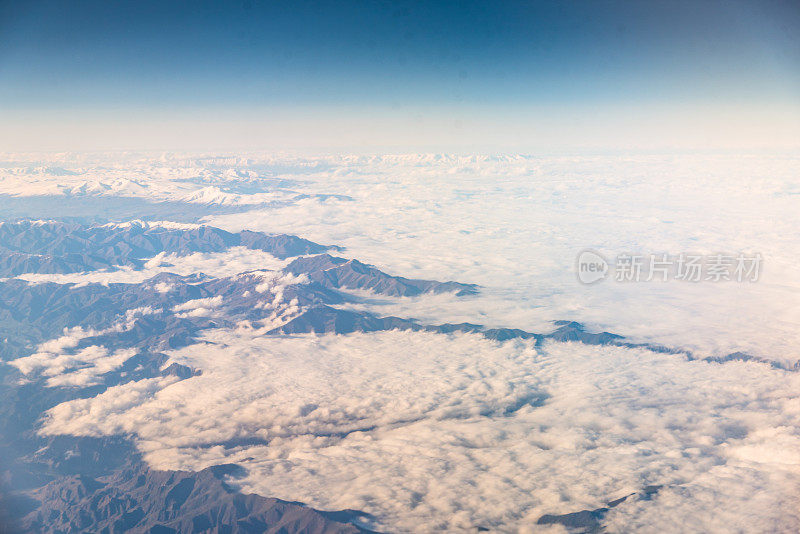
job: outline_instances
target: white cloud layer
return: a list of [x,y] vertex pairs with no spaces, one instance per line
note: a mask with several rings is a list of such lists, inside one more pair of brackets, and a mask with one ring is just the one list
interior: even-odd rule
[[[570,319],[645,341],[695,349],[712,356],[744,350],[766,358],[792,363],[800,358],[800,266],[796,258],[800,241],[797,176],[800,166],[798,156],[763,156],[729,155],[550,157],[408,155],[404,156],[320,158],[328,166],[303,176],[302,193],[342,193],[355,201],[320,200],[310,197],[276,209],[207,217],[206,222],[233,231],[245,228],[298,234],[315,241],[347,246],[347,255],[403,276],[476,283],[485,287],[480,297],[469,302],[425,298],[405,301],[422,307],[409,313],[434,320],[462,320],[532,330],[545,329],[551,320]],[[573,271],[577,254],[587,248],[597,249],[610,259],[621,253],[761,253],[764,257],[762,278],[756,283],[620,283],[608,281],[588,287],[579,284]]]
[[326,509],[354,508],[376,514],[375,528],[402,532],[469,531],[481,525],[502,532],[531,531],[540,515],[593,508],[654,483],[669,486],[651,502],[622,504],[609,517],[614,531],[629,531],[636,526],[654,532],[673,531],[681,520],[688,529],[726,533],[733,524],[749,532],[791,531],[800,527],[796,503],[800,496],[800,404],[797,399],[800,376],[751,363],[710,364],[642,350],[554,343],[539,349],[519,341],[496,343],[472,334],[448,335],[412,332],[271,338],[250,329],[209,331],[202,343],[172,353],[172,360],[202,369],[204,374],[182,381],[152,379],[118,386],[97,397],[68,402],[51,409],[43,433],[88,435],[131,434],[148,462],[159,468],[197,469],[220,462],[238,462],[250,471],[241,485],[244,490],[304,502]]
[[[761,364],[689,362],[680,356],[614,347],[552,344],[536,350],[526,342],[495,343],[474,335],[389,332],[368,335],[267,337],[243,323],[238,329],[209,331],[200,343],[172,353],[172,358],[204,372],[189,379],[157,378],[117,386],[96,397],[63,403],[51,410],[42,431],[49,434],[131,435],[152,466],[193,470],[221,462],[239,462],[250,470],[242,489],[331,509],[354,508],[375,514],[375,528],[393,531],[469,531],[481,526],[504,532],[532,530],[539,516],[591,509],[652,484],[666,485],[651,501],[628,500],[608,513],[611,532],[795,532],[800,530],[800,373],[779,372]],[[395,299],[368,295],[353,307],[435,323],[464,321],[545,332],[555,319],[573,319],[638,340],[694,349],[707,356],[740,350],[787,363],[800,359],[800,301],[798,156],[696,155],[561,157],[407,155],[375,157],[337,156],[306,158],[252,154],[241,156],[80,156],[61,154],[42,162],[30,155],[0,170],[0,194],[115,195],[196,203],[253,205],[270,199],[286,201],[282,207],[209,217],[207,222],[231,231],[245,229],[294,234],[322,243],[346,245],[346,255],[403,276],[481,284],[481,295],[464,298],[447,295]],[[756,284],[602,283],[589,287],[578,284],[573,269],[577,253],[591,247],[612,258],[619,253],[762,253],[765,271]],[[232,249],[226,253],[154,258],[145,270],[33,276],[27,279],[79,282],[141,281],[163,271],[225,276],[248,270],[280,268],[284,264],[258,251]],[[43,355],[14,361],[23,371],[45,373],[51,380],[84,381],[116,360],[101,347],[74,350],[88,332],[74,330],[37,348]],[[296,302],[284,302],[279,275],[264,273],[262,307],[275,309],[270,325],[279,325],[300,312]],[[176,313],[215,314],[214,301],[193,303]],[[346,195],[354,200],[321,199],[320,194]]]
[[[208,222],[233,231],[246,229],[297,234],[318,242],[347,245],[347,255],[403,276],[480,283],[484,288],[482,295],[467,302],[443,299],[407,299],[400,303],[410,314],[435,322],[460,320],[542,331],[555,319],[574,319],[642,341],[685,347],[710,356],[742,351],[790,364],[800,359],[800,265],[795,261],[800,240],[797,179],[800,163],[797,154],[772,155],[530,156],[452,156],[437,154],[302,157],[254,153],[220,154],[63,154],[45,156],[32,154],[7,155],[10,162],[0,173],[0,193],[19,195],[43,194],[132,195],[153,200],[180,200],[210,187],[241,197],[237,202],[255,206],[259,195],[278,189],[293,191],[286,205],[206,218]],[[763,274],[759,283],[602,283],[588,287],[578,283],[573,271],[577,253],[591,247],[612,258],[619,253],[717,253],[760,252],[764,258]],[[142,281],[142,275],[120,269],[112,274],[94,273],[82,276],[25,275],[30,280]],[[199,270],[222,273],[261,267],[252,252],[241,252],[237,261],[195,266]],[[79,189],[73,184],[90,178],[114,187]],[[354,200],[323,199],[314,195],[344,195]],[[377,313],[392,313],[393,308],[375,307]]]
[[66,386],[76,386],[85,387],[99,383],[99,377],[104,374],[120,367],[123,363],[136,354],[136,349],[121,349],[111,352],[107,347],[92,345],[75,351],[75,347],[84,339],[114,332],[123,332],[131,329],[139,317],[158,312],[149,306],[127,310],[122,319],[111,326],[102,330],[86,329],[81,327],[65,328],[62,336],[39,344],[36,353],[7,362],[11,366],[15,367],[24,375],[32,375],[36,373],[47,378],[46,383],[47,387]]

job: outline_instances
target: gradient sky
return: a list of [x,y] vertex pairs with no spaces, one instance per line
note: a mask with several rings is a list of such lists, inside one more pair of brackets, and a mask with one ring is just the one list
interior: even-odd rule
[[390,148],[538,149],[601,148],[792,148],[800,145],[800,4],[791,1],[713,2],[263,2],[248,0],[241,2],[0,2],[0,120],[0,140],[8,149],[175,148],[351,149]]

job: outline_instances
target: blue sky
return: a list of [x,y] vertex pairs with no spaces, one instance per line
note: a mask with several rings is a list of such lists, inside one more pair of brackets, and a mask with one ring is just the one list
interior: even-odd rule
[[[525,126],[530,123],[567,125],[596,116],[595,123],[579,129],[593,131],[618,120],[626,130],[681,115],[700,120],[692,130],[719,123],[721,132],[730,132],[732,119],[741,128],[756,120],[756,131],[777,131],[776,146],[791,146],[797,135],[785,120],[797,118],[800,89],[800,7],[792,2],[269,2],[248,0],[241,2],[8,2],[0,6],[0,111],[16,135],[42,141],[42,148],[57,148],[59,138],[113,139],[120,148],[141,146],[149,126],[155,135],[174,128],[173,136],[151,137],[155,145],[179,145],[181,128],[196,132],[201,124],[220,133],[188,143],[230,145],[249,140],[254,147],[275,145],[279,130],[297,130],[296,148],[322,146],[342,137],[351,145],[371,144],[403,147],[422,129],[423,144],[497,148],[519,142],[534,149],[548,137]],[[582,139],[563,130],[558,146],[589,146],[596,135]],[[463,134],[465,128],[517,132],[514,136]],[[245,128],[259,133],[239,140],[221,131]],[[630,145],[631,139],[617,138],[618,149]],[[335,136],[336,124],[349,135]]]

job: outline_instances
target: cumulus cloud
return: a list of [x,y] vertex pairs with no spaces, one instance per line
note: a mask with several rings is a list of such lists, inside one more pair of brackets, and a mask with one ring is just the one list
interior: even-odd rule
[[[378,521],[372,526],[392,531],[467,531],[481,526],[501,531],[525,531],[542,515],[593,508],[654,483],[672,488],[653,502],[621,504],[612,519],[619,531],[640,523],[640,515],[630,510],[644,509],[652,530],[669,530],[679,516],[706,503],[705,515],[753,525],[778,525],[787,530],[800,526],[799,519],[783,506],[798,495],[800,435],[795,425],[800,409],[796,399],[800,376],[751,363],[710,364],[645,350],[552,343],[538,349],[526,342],[495,343],[473,334],[450,335],[404,332],[275,338],[248,329],[209,331],[201,343],[172,353],[171,360],[203,369],[202,375],[178,382],[151,380],[120,385],[94,398],[67,402],[52,409],[41,432],[86,435],[131,434],[151,465],[161,468],[197,469],[220,462],[240,462],[250,473],[241,483],[244,490],[301,501],[326,509],[355,508],[374,513]],[[747,506],[752,493],[775,499],[769,507]],[[724,531],[726,523],[718,523],[707,531]]]
[[65,328],[63,335],[57,338],[43,342],[37,346],[37,352],[5,363],[17,368],[24,375],[30,376],[37,374],[47,378],[46,387],[69,386],[85,387],[99,383],[100,376],[119,367],[136,354],[136,349],[121,349],[111,352],[107,347],[92,345],[76,350],[75,348],[82,340],[115,332],[122,332],[132,329],[138,317],[153,314],[159,311],[150,307],[141,307],[126,311],[118,322],[105,329],[97,330],[79,327]]
[[176,314],[177,317],[185,317],[204,316],[213,315],[215,308],[217,308],[223,304],[223,297],[220,295],[217,296],[191,300],[185,302],[177,305],[172,308],[172,312],[186,312]]
[[97,331],[92,329],[87,329],[79,326],[71,328],[65,328],[62,336],[43,342],[37,347],[40,352],[60,352],[75,346],[79,343],[81,339],[97,335]]

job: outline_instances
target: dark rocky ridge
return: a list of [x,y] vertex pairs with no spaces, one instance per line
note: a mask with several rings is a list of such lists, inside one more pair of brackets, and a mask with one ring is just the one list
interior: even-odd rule
[[19,527],[26,531],[47,533],[92,531],[140,533],[215,532],[246,533],[270,533],[301,532],[311,534],[355,534],[366,531],[348,522],[358,520],[363,514],[354,511],[322,512],[297,503],[237,492],[228,487],[224,480],[243,470],[235,465],[218,465],[198,472],[149,470],[139,461],[107,476],[95,478],[83,474],[60,477],[27,494],[41,505],[18,520]]
[[221,252],[235,246],[243,246],[251,249],[264,251],[282,259],[305,254],[318,254],[335,247],[326,247],[295,236],[280,234],[273,235],[248,231],[233,233],[207,226],[190,229],[176,229],[135,222],[125,226],[107,225],[83,225],[75,223],[21,221],[0,223],[0,276],[14,276],[25,273],[69,273],[111,268],[120,265],[141,268],[147,259],[163,252],[184,255],[199,252]]
[[427,280],[418,280],[389,275],[375,268],[355,260],[347,260],[343,258],[334,257],[328,254],[322,254],[317,256],[294,259],[284,270],[296,274],[305,274],[311,280],[329,288],[348,288],[369,290],[379,294],[390,296],[415,296],[425,293],[439,293],[452,292],[459,296],[477,293],[477,286],[473,284],[463,284],[455,282],[442,282]]
[[547,514],[539,518],[536,524],[545,525],[558,524],[564,526],[570,532],[576,534],[592,534],[602,531],[602,521],[611,509],[631,499],[644,500],[649,500],[661,490],[663,486],[652,485],[644,487],[642,491],[633,493],[606,503],[606,506],[591,510],[585,510],[559,515]]
[[43,195],[22,197],[0,194],[0,218],[7,221],[23,220],[27,218],[52,219],[89,224],[125,221],[133,219],[156,220],[168,220],[178,222],[194,223],[209,215],[218,215],[241,212],[251,210],[255,207],[277,207],[289,202],[273,202],[262,206],[244,205],[214,205],[173,201],[159,201],[138,197],[103,196],[100,202],[97,197],[86,195],[66,195],[58,198],[57,202],[53,202],[53,196]]

